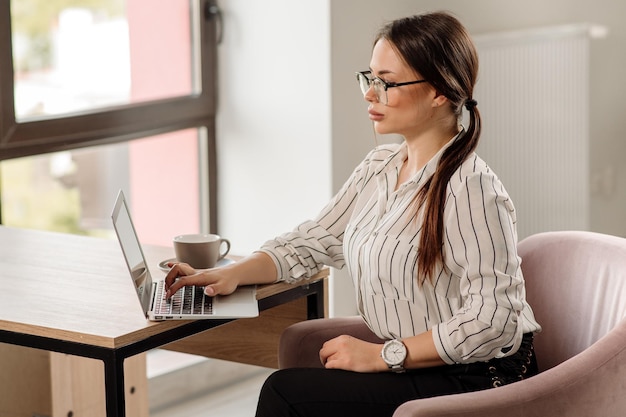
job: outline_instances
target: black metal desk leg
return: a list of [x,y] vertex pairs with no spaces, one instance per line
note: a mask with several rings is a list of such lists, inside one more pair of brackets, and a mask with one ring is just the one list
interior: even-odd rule
[[317,290],[315,293],[307,296],[307,319],[311,320],[312,319],[324,318],[325,314],[325,307],[324,303],[325,299],[325,293],[324,285],[323,281],[319,281],[314,284]]
[[105,386],[106,414],[107,417],[125,417],[125,399],[124,376],[124,358],[120,358],[115,351],[112,351],[110,356],[104,360]]

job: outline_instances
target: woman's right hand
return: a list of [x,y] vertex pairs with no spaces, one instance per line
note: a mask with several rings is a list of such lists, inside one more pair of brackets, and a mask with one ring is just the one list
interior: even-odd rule
[[176,293],[181,288],[185,286],[202,286],[206,295],[210,296],[231,294],[235,291],[238,285],[237,280],[221,268],[215,268],[208,270],[197,271],[189,265],[185,263],[171,263],[171,268],[165,279],[166,298],[168,299]]
[[169,298],[184,286],[203,286],[205,293],[210,296],[231,294],[241,285],[247,285],[266,284],[276,282],[277,269],[271,259],[266,253],[256,252],[246,258],[222,267],[199,271],[184,263],[172,263],[168,264],[171,268],[165,279],[166,298]]

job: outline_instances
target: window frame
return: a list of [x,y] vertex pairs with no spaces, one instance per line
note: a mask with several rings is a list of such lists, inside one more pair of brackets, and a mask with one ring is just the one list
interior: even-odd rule
[[192,12],[192,35],[194,47],[193,77],[194,81],[193,91],[190,95],[95,109],[69,114],[17,121],[15,112],[14,75],[10,1],[0,2],[0,162],[7,159],[75,149],[83,147],[118,143],[189,128],[205,128],[207,145],[199,148],[206,154],[199,156],[207,158],[208,163],[205,182],[208,189],[208,213],[203,213],[207,219],[209,232],[215,233],[217,226],[216,186],[217,182],[215,124],[217,101],[217,46],[221,29],[221,15],[215,0],[189,0]]

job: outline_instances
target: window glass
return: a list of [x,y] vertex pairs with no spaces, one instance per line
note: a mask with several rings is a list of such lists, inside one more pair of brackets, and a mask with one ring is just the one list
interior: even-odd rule
[[[0,184],[2,207],[2,223],[7,226],[31,228],[77,234],[113,237],[110,215],[118,190],[123,189],[129,201],[136,228],[142,242],[170,246],[173,235],[200,232],[199,172],[198,141],[199,130],[189,129],[167,134],[111,145],[100,146],[7,160],[0,163]],[[176,166],[172,165],[171,154],[176,154]]]
[[192,85],[190,6],[188,1],[163,1],[156,8],[152,0],[12,0],[11,5],[16,119],[22,120],[32,117],[67,114],[82,111],[172,97],[189,95],[193,92]]

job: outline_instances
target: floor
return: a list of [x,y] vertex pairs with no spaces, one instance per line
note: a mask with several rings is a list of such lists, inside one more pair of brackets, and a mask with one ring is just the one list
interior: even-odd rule
[[221,389],[162,408],[157,410],[151,411],[150,417],[222,417],[226,416],[231,417],[253,417],[255,412],[259,390],[267,375],[258,374],[243,381]]
[[148,352],[147,360],[149,388],[150,417],[215,417],[219,416],[240,417],[254,417],[259,391],[264,381],[273,370],[260,367],[238,364],[161,350]]

